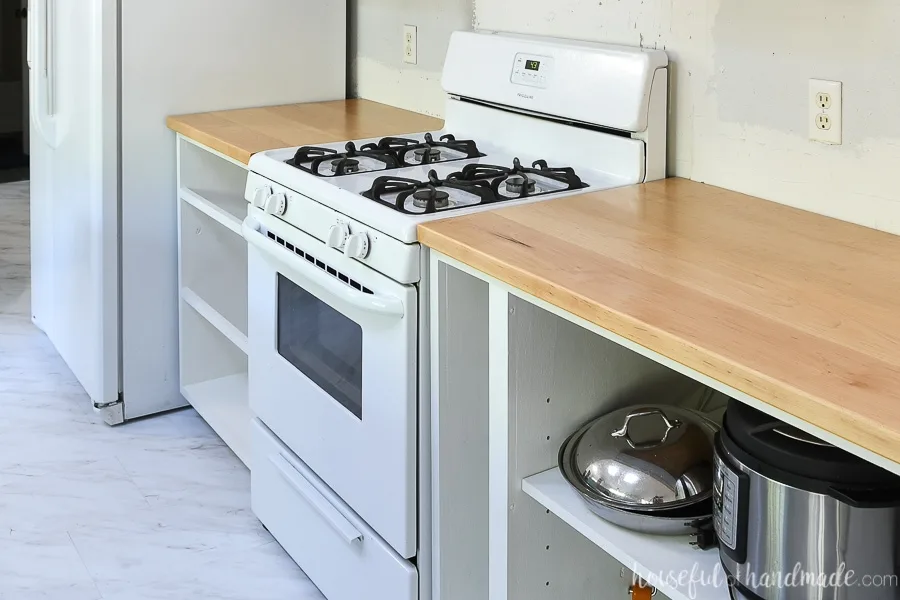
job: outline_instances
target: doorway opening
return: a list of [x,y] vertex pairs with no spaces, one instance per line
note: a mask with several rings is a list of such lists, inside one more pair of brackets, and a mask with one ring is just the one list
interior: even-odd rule
[[27,180],[29,176],[28,137],[28,73],[26,60],[27,12],[27,0],[0,0],[0,183]]

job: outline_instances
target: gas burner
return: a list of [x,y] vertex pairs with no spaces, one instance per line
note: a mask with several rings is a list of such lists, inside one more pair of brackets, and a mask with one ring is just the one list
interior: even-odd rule
[[430,133],[425,133],[424,142],[415,146],[408,146],[397,150],[398,157],[401,163],[407,166],[413,166],[425,164],[430,164],[477,158],[486,156],[479,151],[475,142],[471,140],[458,140],[451,134],[442,135],[437,142]]
[[395,154],[387,150],[376,148],[371,148],[367,145],[358,150],[353,142],[347,142],[343,153],[327,148],[305,146],[298,149],[295,154],[294,158],[284,161],[288,164],[319,177],[333,177],[365,172],[380,171],[399,168],[400,164]]
[[402,166],[416,166],[483,157],[485,155],[479,151],[475,142],[470,140],[458,140],[451,134],[442,135],[436,142],[431,133],[425,133],[423,142],[407,138],[391,137],[383,138],[379,142],[366,144],[361,149],[365,151],[392,152]]
[[588,187],[577,175],[572,167],[551,168],[545,160],[534,161],[531,168],[522,166],[519,159],[515,157],[512,168],[482,164],[469,164],[463,167],[461,171],[451,174],[447,181],[458,182],[467,182],[484,181],[489,182],[491,188],[498,200],[503,200],[530,197],[581,189]]
[[524,175],[514,175],[507,178],[505,182],[506,190],[511,193],[519,195],[527,195],[535,193],[536,184],[534,180]]
[[331,161],[331,172],[336,173],[341,172],[347,174],[358,172],[360,169],[359,164],[359,160],[351,158],[345,158],[341,159],[335,159]]
[[[423,163],[440,162],[440,160],[442,153],[440,148],[430,147],[422,147],[414,150],[413,154],[417,163]],[[428,158],[426,161],[426,155],[427,154]]]
[[413,192],[413,205],[418,208],[427,209],[429,202],[433,203],[435,209],[440,209],[447,208],[450,203],[450,196],[448,192],[437,190],[433,187],[429,186],[428,188]]
[[496,202],[498,198],[487,181],[460,181],[440,180],[435,170],[430,170],[426,181],[392,176],[383,176],[376,178],[371,189],[361,194],[365,197],[374,200],[406,214],[428,214],[443,210],[449,210]]

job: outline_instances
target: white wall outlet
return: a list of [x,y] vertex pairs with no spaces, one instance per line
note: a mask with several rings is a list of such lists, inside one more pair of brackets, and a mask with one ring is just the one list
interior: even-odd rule
[[417,65],[417,27],[413,25],[404,25],[404,31],[403,62],[410,64]]
[[842,82],[811,79],[809,83],[809,139],[827,144],[838,145],[842,144]]

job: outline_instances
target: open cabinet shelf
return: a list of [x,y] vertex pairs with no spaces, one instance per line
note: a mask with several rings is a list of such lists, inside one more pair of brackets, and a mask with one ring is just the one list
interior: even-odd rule
[[246,465],[250,464],[250,428],[252,417],[248,400],[248,378],[246,372],[236,374],[183,386],[182,393],[194,408]]
[[244,191],[247,173],[246,167],[214,151],[179,136],[177,143],[178,155],[179,273],[179,312],[180,388],[183,396],[232,450],[245,465],[250,466],[250,439],[252,416],[249,403],[248,368],[248,320],[247,247],[241,232],[242,221],[247,213]]
[[247,213],[248,205],[242,194],[223,192],[212,190],[196,190],[188,188],[182,188],[179,192],[180,198],[230,230],[239,236],[241,235],[241,224]]
[[645,403],[650,399],[712,413],[728,399],[710,396],[708,387],[560,317],[528,300],[431,255],[432,349],[433,493],[437,496],[432,525],[439,550],[434,559],[441,576],[436,585],[441,598],[489,598],[493,600],[627,600],[633,574],[658,589],[654,600],[728,600],[729,594],[717,551],[696,550],[688,536],[660,536],[638,533],[610,524],[593,514],[556,468],[560,446],[576,430],[598,416],[627,405]]
[[247,336],[231,323],[215,309],[205,301],[195,292],[191,288],[185,287],[181,289],[181,295],[182,299],[244,353],[248,352],[248,341]]
[[193,204],[182,202],[181,207],[181,276],[182,296],[200,312],[206,316],[232,341],[246,349],[247,317],[247,250],[245,240],[204,211],[198,210]]
[[[710,579],[717,573],[724,584],[718,554],[715,550],[702,551],[690,546],[688,536],[663,536],[638,533],[607,522],[592,513],[578,494],[567,483],[557,467],[522,480],[522,490],[543,506],[600,548],[673,600],[726,600],[730,597],[726,588],[698,583],[691,584],[691,575]],[[678,575],[687,572],[686,577],[679,586]]]
[[248,380],[248,360],[245,352],[229,341],[209,320],[183,299],[181,311],[181,391],[188,401],[245,464],[249,464],[250,431],[252,416],[249,405]]

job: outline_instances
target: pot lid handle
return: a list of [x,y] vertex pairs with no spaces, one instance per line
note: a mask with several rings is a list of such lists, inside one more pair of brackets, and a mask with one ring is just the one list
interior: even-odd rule
[[[681,426],[682,422],[677,419],[670,420],[661,409],[643,409],[631,412],[625,417],[625,421],[620,429],[613,432],[610,435],[617,438],[624,438],[631,448],[638,450],[650,449],[666,442],[671,431]],[[666,429],[660,440],[638,443],[634,442],[630,436],[628,430],[629,425],[632,419],[649,416],[658,415],[666,425]]]

